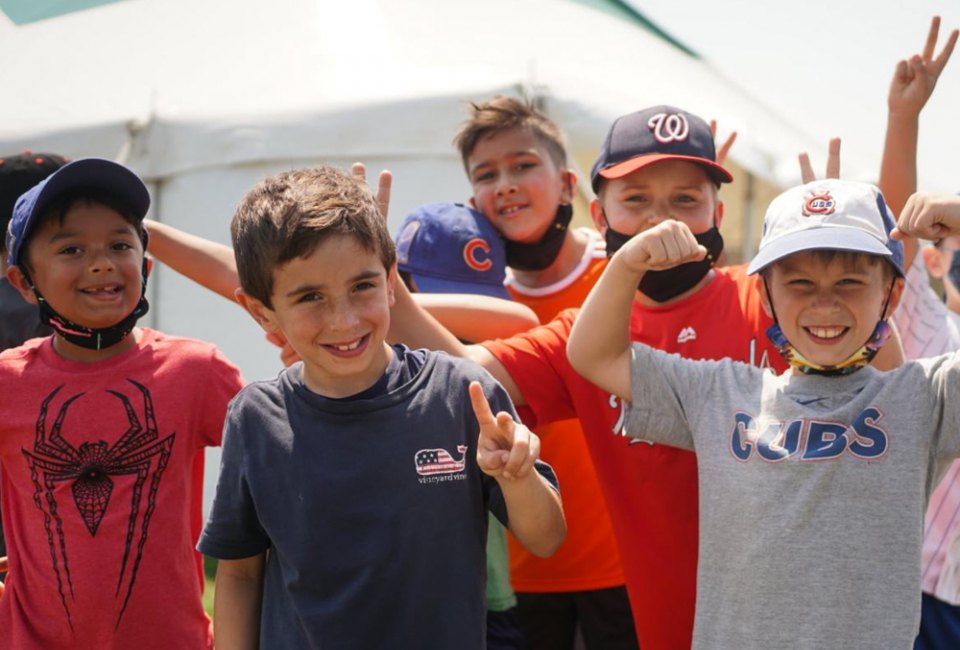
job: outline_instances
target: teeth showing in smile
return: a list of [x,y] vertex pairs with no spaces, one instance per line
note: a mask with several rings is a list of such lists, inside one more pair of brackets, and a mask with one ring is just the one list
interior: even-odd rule
[[513,206],[505,207],[500,210],[500,215],[509,215],[514,213],[522,209],[522,206],[515,205]]
[[806,328],[816,337],[826,339],[830,339],[838,337],[847,329],[843,327],[834,326],[832,327],[812,327]]
[[345,352],[354,350],[358,348],[361,342],[361,338],[352,343],[344,345],[334,345],[333,347],[338,350]]
[[119,292],[121,290],[119,286],[115,285],[109,285],[111,286],[94,287],[83,289],[82,292],[84,293],[96,295],[103,294],[110,294]]

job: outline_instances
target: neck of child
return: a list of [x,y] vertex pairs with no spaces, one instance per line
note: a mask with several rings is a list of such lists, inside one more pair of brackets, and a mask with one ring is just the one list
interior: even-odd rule
[[645,307],[660,307],[669,306],[683,300],[688,297],[693,295],[705,288],[712,280],[715,276],[715,269],[710,269],[694,286],[682,293],[675,296],[664,302],[657,302],[640,291],[635,291],[635,302]]
[[132,349],[141,338],[142,332],[139,328],[135,328],[115,345],[97,350],[87,348],[71,343],[59,335],[53,334],[53,347],[58,356],[67,360],[85,363],[95,363],[104,361]]
[[301,379],[305,387],[312,392],[323,397],[334,399],[343,399],[359,394],[375,385],[385,373],[388,365],[394,354],[390,345],[385,342],[381,341],[370,363],[363,369],[348,375],[340,375],[332,373],[307,361],[303,363],[301,371]]
[[565,235],[563,243],[556,259],[545,269],[537,271],[527,271],[510,268],[511,273],[518,283],[531,288],[537,288],[550,285],[563,280],[575,270],[585,253],[589,240],[586,234],[574,228],[569,228]]

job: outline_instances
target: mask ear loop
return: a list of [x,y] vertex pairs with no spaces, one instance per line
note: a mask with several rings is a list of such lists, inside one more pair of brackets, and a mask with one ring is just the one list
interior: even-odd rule
[[779,322],[775,310],[766,277],[765,278],[761,273],[761,277],[764,289],[770,308],[772,318],[775,324],[779,327]]

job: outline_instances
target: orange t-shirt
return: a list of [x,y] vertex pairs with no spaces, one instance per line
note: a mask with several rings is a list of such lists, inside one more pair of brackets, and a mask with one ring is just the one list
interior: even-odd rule
[[[518,592],[565,592],[601,589],[623,585],[624,578],[613,530],[579,420],[570,419],[539,427],[535,430],[542,440],[541,457],[553,467],[560,481],[568,532],[565,542],[553,556],[545,559],[534,556],[521,546],[512,536],[508,536],[512,587]],[[543,323],[550,321],[562,310],[572,307],[579,307],[600,276],[606,264],[605,246],[595,231],[583,230],[590,235],[590,242],[577,267],[562,281],[545,287],[529,288],[508,279],[507,288],[515,300],[532,308]]]

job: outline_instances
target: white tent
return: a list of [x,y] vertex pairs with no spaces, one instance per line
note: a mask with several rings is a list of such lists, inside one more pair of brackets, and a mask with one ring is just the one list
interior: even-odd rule
[[[811,139],[744,94],[700,60],[658,36],[615,0],[485,0],[481,3],[433,0],[128,0],[17,27],[0,13],[0,83],[6,100],[0,103],[0,153],[27,149],[59,152],[74,158],[93,155],[123,160],[150,181],[154,202],[152,216],[190,232],[227,243],[229,218],[244,191],[267,173],[321,161],[345,167],[360,159],[373,171],[389,167],[396,177],[391,222],[395,224],[412,208],[425,201],[466,199],[469,189],[450,138],[466,115],[465,102],[503,92],[535,95],[567,133],[573,158],[587,167],[615,116],[653,104],[670,103],[719,120],[722,129],[741,133],[732,157],[749,174],[781,184],[795,180],[795,152],[820,150],[824,143]],[[241,367],[247,380],[274,375],[280,366],[276,350],[266,342],[257,326],[238,308],[160,266],[151,280],[151,324],[169,332],[214,341]]]
[[[396,178],[391,220],[394,224],[415,205],[432,200],[463,200],[469,191],[450,139],[466,113],[464,102],[502,92],[535,95],[566,131],[574,159],[587,166],[611,121],[620,114],[656,103],[671,103],[719,120],[722,129],[740,131],[733,159],[752,174],[781,185],[796,180],[795,153],[824,147],[740,91],[706,64],[651,31],[614,0],[486,0],[481,4],[442,0],[129,0],[30,24],[15,26],[0,13],[0,83],[7,101],[0,102],[0,151],[49,150],[75,157],[95,155],[123,160],[150,181],[154,198],[153,217],[189,231],[226,243],[228,221],[239,198],[256,180],[273,171],[320,161],[344,166],[361,159],[374,171],[390,167]],[[278,364],[275,352],[264,342],[255,325],[238,309],[160,267],[152,281],[152,323],[168,331],[214,340],[253,378],[273,375]]]

